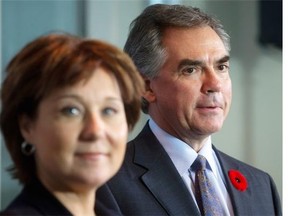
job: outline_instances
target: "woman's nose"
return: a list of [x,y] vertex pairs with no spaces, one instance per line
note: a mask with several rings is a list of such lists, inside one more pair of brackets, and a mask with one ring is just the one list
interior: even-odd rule
[[103,136],[104,132],[105,125],[103,120],[99,114],[91,113],[84,118],[83,123],[83,129],[81,134],[81,138],[86,141],[92,141],[97,139],[102,136]]

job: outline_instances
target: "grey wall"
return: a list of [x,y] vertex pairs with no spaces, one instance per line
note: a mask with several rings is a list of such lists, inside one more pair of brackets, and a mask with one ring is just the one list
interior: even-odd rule
[[[75,34],[82,35],[85,33],[84,16],[84,6],[83,2],[77,1],[68,1],[24,0],[26,1],[18,0],[6,0],[0,1],[1,7],[1,36],[2,40],[1,59],[2,64],[0,64],[2,73],[1,74],[3,78],[4,74],[4,68],[12,56],[29,41],[30,41],[40,35],[53,31],[63,31]],[[0,191],[1,189],[0,198],[1,202],[0,205],[0,209],[4,208],[7,204],[21,188],[17,181],[11,179],[10,175],[6,172],[6,168],[11,165],[11,161],[4,144],[1,139],[1,156],[0,165],[1,169],[0,178]]]
[[[213,15],[222,21],[231,38],[232,49],[231,54],[231,76],[233,84],[233,100],[230,113],[221,132],[213,135],[213,142],[218,148],[235,157],[267,172],[274,178],[281,197],[282,197],[282,82],[282,50],[272,47],[263,47],[258,43],[259,31],[259,1],[239,1],[235,0],[217,1],[209,0],[193,1],[176,1],[184,4],[196,6]],[[99,37],[110,41],[119,46],[123,47],[127,34],[127,21],[131,20],[143,9],[139,2],[131,1],[123,1],[113,4],[90,1],[87,13],[87,29],[90,37]],[[113,11],[113,14],[117,14],[117,19],[104,20],[103,25],[110,26],[103,31],[99,24],[101,15],[94,11],[107,11],[105,10]],[[130,140],[140,131],[149,116],[143,114],[141,119],[134,130],[130,135]],[[128,13],[122,8],[129,8]],[[121,22],[125,28],[120,28]]]
[[[272,47],[262,47],[257,43],[259,21],[258,16],[258,1],[247,1],[233,0],[219,1],[211,0],[185,1],[177,0],[179,2],[200,7],[205,11],[216,16],[222,21],[232,40],[231,65],[231,76],[233,84],[233,101],[230,113],[221,132],[213,135],[212,139],[214,144],[223,151],[235,157],[261,169],[271,174],[275,181],[280,195],[282,190],[282,51]],[[77,34],[98,38],[112,43],[120,47],[124,45],[128,32],[128,27],[131,21],[148,5],[148,1],[116,0],[59,1],[48,1],[42,0],[32,1],[9,1],[5,0],[0,2],[0,6],[2,18],[2,47],[1,51],[2,55],[2,69],[8,61],[25,43],[39,35],[54,30],[62,30]],[[13,198],[20,188],[16,181],[11,181],[5,169],[11,163],[3,143],[1,143],[1,198],[1,204],[0,209],[5,207],[9,201]],[[130,140],[138,133],[149,117],[143,114],[134,131],[130,135]]]

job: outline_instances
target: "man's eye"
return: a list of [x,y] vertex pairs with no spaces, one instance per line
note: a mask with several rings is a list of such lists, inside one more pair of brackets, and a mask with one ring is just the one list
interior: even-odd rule
[[224,72],[229,70],[229,66],[225,65],[219,65],[218,68],[220,71],[224,71]]
[[66,107],[62,109],[62,113],[66,114],[64,115],[72,116],[76,116],[80,114],[80,110],[78,108],[74,107]]
[[197,71],[195,67],[188,67],[190,68],[186,68],[182,71],[186,74],[191,74],[196,72]]

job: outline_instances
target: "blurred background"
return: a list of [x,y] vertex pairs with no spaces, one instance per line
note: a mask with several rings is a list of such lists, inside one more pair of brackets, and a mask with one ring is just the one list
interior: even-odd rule
[[[238,159],[246,162],[269,173],[274,180],[282,199],[282,0],[269,1],[253,0],[249,1],[233,0],[220,1],[216,0],[165,0],[83,0],[1,0],[0,5],[1,24],[0,44],[1,52],[0,56],[1,80],[5,77],[5,67],[10,59],[27,43],[40,35],[56,31],[67,32],[87,37],[101,39],[123,48],[127,37],[130,23],[147,5],[157,3],[182,4],[195,6],[221,20],[226,30],[230,34],[232,47],[231,56],[231,75],[233,86],[233,100],[231,110],[222,130],[218,133],[212,136],[213,143],[217,148]],[[1,139],[0,178],[0,210],[6,207],[9,202],[14,198],[21,188],[17,181],[13,180],[5,170],[12,163],[3,142]],[[129,137],[130,140],[140,131],[149,117],[143,114],[139,122]]]

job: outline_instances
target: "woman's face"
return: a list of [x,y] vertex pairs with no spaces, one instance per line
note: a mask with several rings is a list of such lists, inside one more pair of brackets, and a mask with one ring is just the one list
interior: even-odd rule
[[125,151],[128,131],[124,107],[119,88],[115,78],[108,73],[106,69],[101,67],[96,69],[90,79],[86,81],[82,81],[74,86],[64,88],[53,92],[39,103],[37,119],[33,121],[25,117],[20,120],[21,131],[27,142],[35,146],[36,149],[35,154],[37,174],[41,181],[50,189],[69,190],[78,190],[96,188],[103,184],[117,172],[123,160]]

